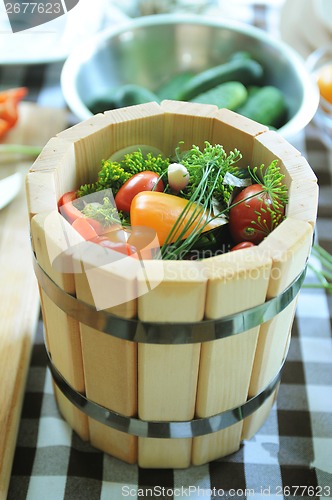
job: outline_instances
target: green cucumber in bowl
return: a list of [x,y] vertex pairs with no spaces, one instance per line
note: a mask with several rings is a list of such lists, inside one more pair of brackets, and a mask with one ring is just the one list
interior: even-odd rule
[[183,85],[182,90],[179,96],[179,100],[191,100],[198,95],[211,89],[222,83],[233,81],[238,81],[246,86],[249,85],[260,83],[263,76],[263,67],[256,61],[252,59],[241,57],[234,58],[223,64],[215,66],[197,74],[186,83]]
[[236,109],[236,112],[261,124],[278,128],[283,125],[287,118],[287,106],[285,98],[281,90],[273,86],[264,86],[250,94],[248,98],[243,105]]
[[221,108],[226,108],[232,110],[234,110],[240,106],[246,101],[248,94],[246,87],[242,83],[233,81],[235,82],[226,82],[219,85],[197,96],[190,101],[192,102],[215,105]]
[[160,100],[165,100],[163,99],[172,100],[179,100],[179,96],[181,95],[182,87],[186,85],[193,77],[195,73],[188,71],[176,74],[165,82],[165,83],[156,90],[156,93]]
[[148,89],[142,86],[134,84],[127,84],[111,89],[102,96],[98,97],[87,106],[94,114],[108,110],[140,104],[154,101],[158,103],[160,102],[160,98],[154,93]]

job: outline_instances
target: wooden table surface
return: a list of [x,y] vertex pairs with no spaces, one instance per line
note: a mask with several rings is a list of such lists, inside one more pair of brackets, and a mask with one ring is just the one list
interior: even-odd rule
[[[0,382],[0,499],[8,487],[20,418],[26,378],[33,339],[39,315],[39,298],[37,281],[34,275],[32,264],[28,220],[24,182],[24,177],[34,160],[0,152],[0,179],[15,172],[22,173],[22,185],[18,196],[8,205],[0,211]],[[42,146],[54,135],[65,127],[65,114],[63,110],[40,107],[31,103],[23,103],[20,109],[20,119],[18,125],[8,135],[4,142]]]

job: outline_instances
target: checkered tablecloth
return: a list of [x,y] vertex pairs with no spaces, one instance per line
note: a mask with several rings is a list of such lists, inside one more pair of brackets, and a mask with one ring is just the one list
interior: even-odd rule
[[[172,498],[208,499],[231,498],[240,499],[273,498],[332,498],[332,340],[331,335],[332,297],[321,290],[304,288],[300,294],[290,347],[277,400],[268,419],[258,433],[249,441],[244,442],[238,452],[209,464],[184,470],[159,470],[141,469],[135,465],[128,465],[93,448],[79,439],[59,414],[53,394],[50,374],[46,366],[46,356],[43,345],[42,324],[40,320],[32,353],[21,420],[7,500],[119,500],[123,498]],[[317,225],[317,237],[321,245],[332,253],[332,151],[321,141],[319,131],[311,123],[296,141],[296,145],[306,157],[318,176],[320,188],[319,215]],[[29,98],[44,105],[64,105],[59,83],[61,63],[23,67],[0,67],[0,80],[2,85],[24,84],[30,88]],[[275,1],[270,9],[261,4],[250,7],[250,22],[264,28],[275,25]],[[312,282],[316,278],[308,271],[306,283]]]

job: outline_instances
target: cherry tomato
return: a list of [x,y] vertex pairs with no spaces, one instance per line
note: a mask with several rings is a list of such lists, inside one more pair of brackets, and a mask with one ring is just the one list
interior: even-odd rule
[[321,96],[326,99],[326,100],[332,104],[332,64],[328,64],[319,69],[317,75],[317,81]]
[[93,227],[86,218],[78,218],[73,221],[72,226],[78,232],[83,236],[85,240],[92,240],[98,236],[98,235],[94,228]]
[[137,194],[143,191],[153,191],[162,192],[164,189],[164,185],[161,179],[158,182],[159,176],[157,173],[150,171],[144,171],[138,173],[134,175],[125,182],[121,187],[115,197],[115,203],[118,209],[119,210],[129,214],[132,200]]
[[115,224],[113,229],[103,235],[99,235],[95,238],[92,241],[104,247],[124,254],[130,256],[137,254],[137,250],[136,246],[132,244],[129,240],[129,231],[125,230],[120,226]]
[[275,207],[270,196],[261,184],[253,184],[243,189],[234,199],[229,214],[229,227],[232,238],[236,244],[245,241],[250,241],[256,245],[260,242],[273,230],[276,225],[276,221],[280,219],[284,212],[284,207],[280,208]]
[[74,206],[73,201],[77,199],[75,191],[71,191],[64,193],[58,202],[58,207],[61,214],[72,224],[77,218],[85,218],[81,211]]
[[[167,194],[162,192],[151,191],[149,192],[142,192],[136,195],[132,202],[130,212],[131,226],[145,226],[155,230],[159,240],[159,244],[163,245],[167,239],[167,243],[172,243],[181,235],[181,239],[187,238],[193,231],[195,223],[190,227],[184,228],[191,217],[192,219],[194,210],[197,209],[197,205],[193,204],[183,218],[172,235],[168,238],[170,233],[182,212],[188,206],[188,200],[174,195]],[[203,232],[207,231],[220,225],[216,218],[204,227]],[[203,217],[199,225],[201,228],[206,223],[207,215],[202,213],[203,208],[198,214]]]
[[231,251],[234,251],[246,248],[249,248],[254,246],[256,245],[252,242],[248,241],[244,241],[237,244],[231,248]]
[[113,250],[128,256],[131,256],[137,253],[137,251],[135,247],[127,243],[111,241],[110,239],[104,236],[98,236],[92,241],[94,242],[105,248],[110,248],[108,249]]

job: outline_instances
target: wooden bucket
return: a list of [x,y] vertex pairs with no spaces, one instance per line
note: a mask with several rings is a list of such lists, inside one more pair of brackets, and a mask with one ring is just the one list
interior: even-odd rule
[[[297,299],[312,241],[317,209],[318,193],[317,179],[307,162],[298,151],[275,132],[225,109],[218,110],[215,106],[169,101],[160,104],[152,103],[115,110],[100,114],[60,133],[49,141],[27,176],[27,191],[35,269],[39,284],[47,347],[58,406],[63,416],[80,437],[99,449],[129,463],[138,463],[141,467],[180,468],[207,463],[238,450],[242,440],[252,437],[268,416],[277,392],[281,370],[287,352]],[[167,155],[172,153],[180,140],[189,148],[194,144],[203,147],[205,141],[222,144],[227,152],[236,148],[241,150],[243,167],[270,163],[274,158],[278,159],[290,193],[286,219],[257,247],[223,254],[198,263],[191,261],[144,261],[145,271],[154,274],[159,284],[148,291],[145,274],[128,265],[116,271],[106,265],[99,269],[98,282],[103,292],[108,288],[124,294],[126,300],[105,310],[96,310],[89,285],[87,255],[75,256],[64,273],[53,265],[55,257],[71,246],[79,246],[82,238],[57,212],[57,201],[63,193],[95,179],[101,160],[128,146],[144,144],[159,148]]]

